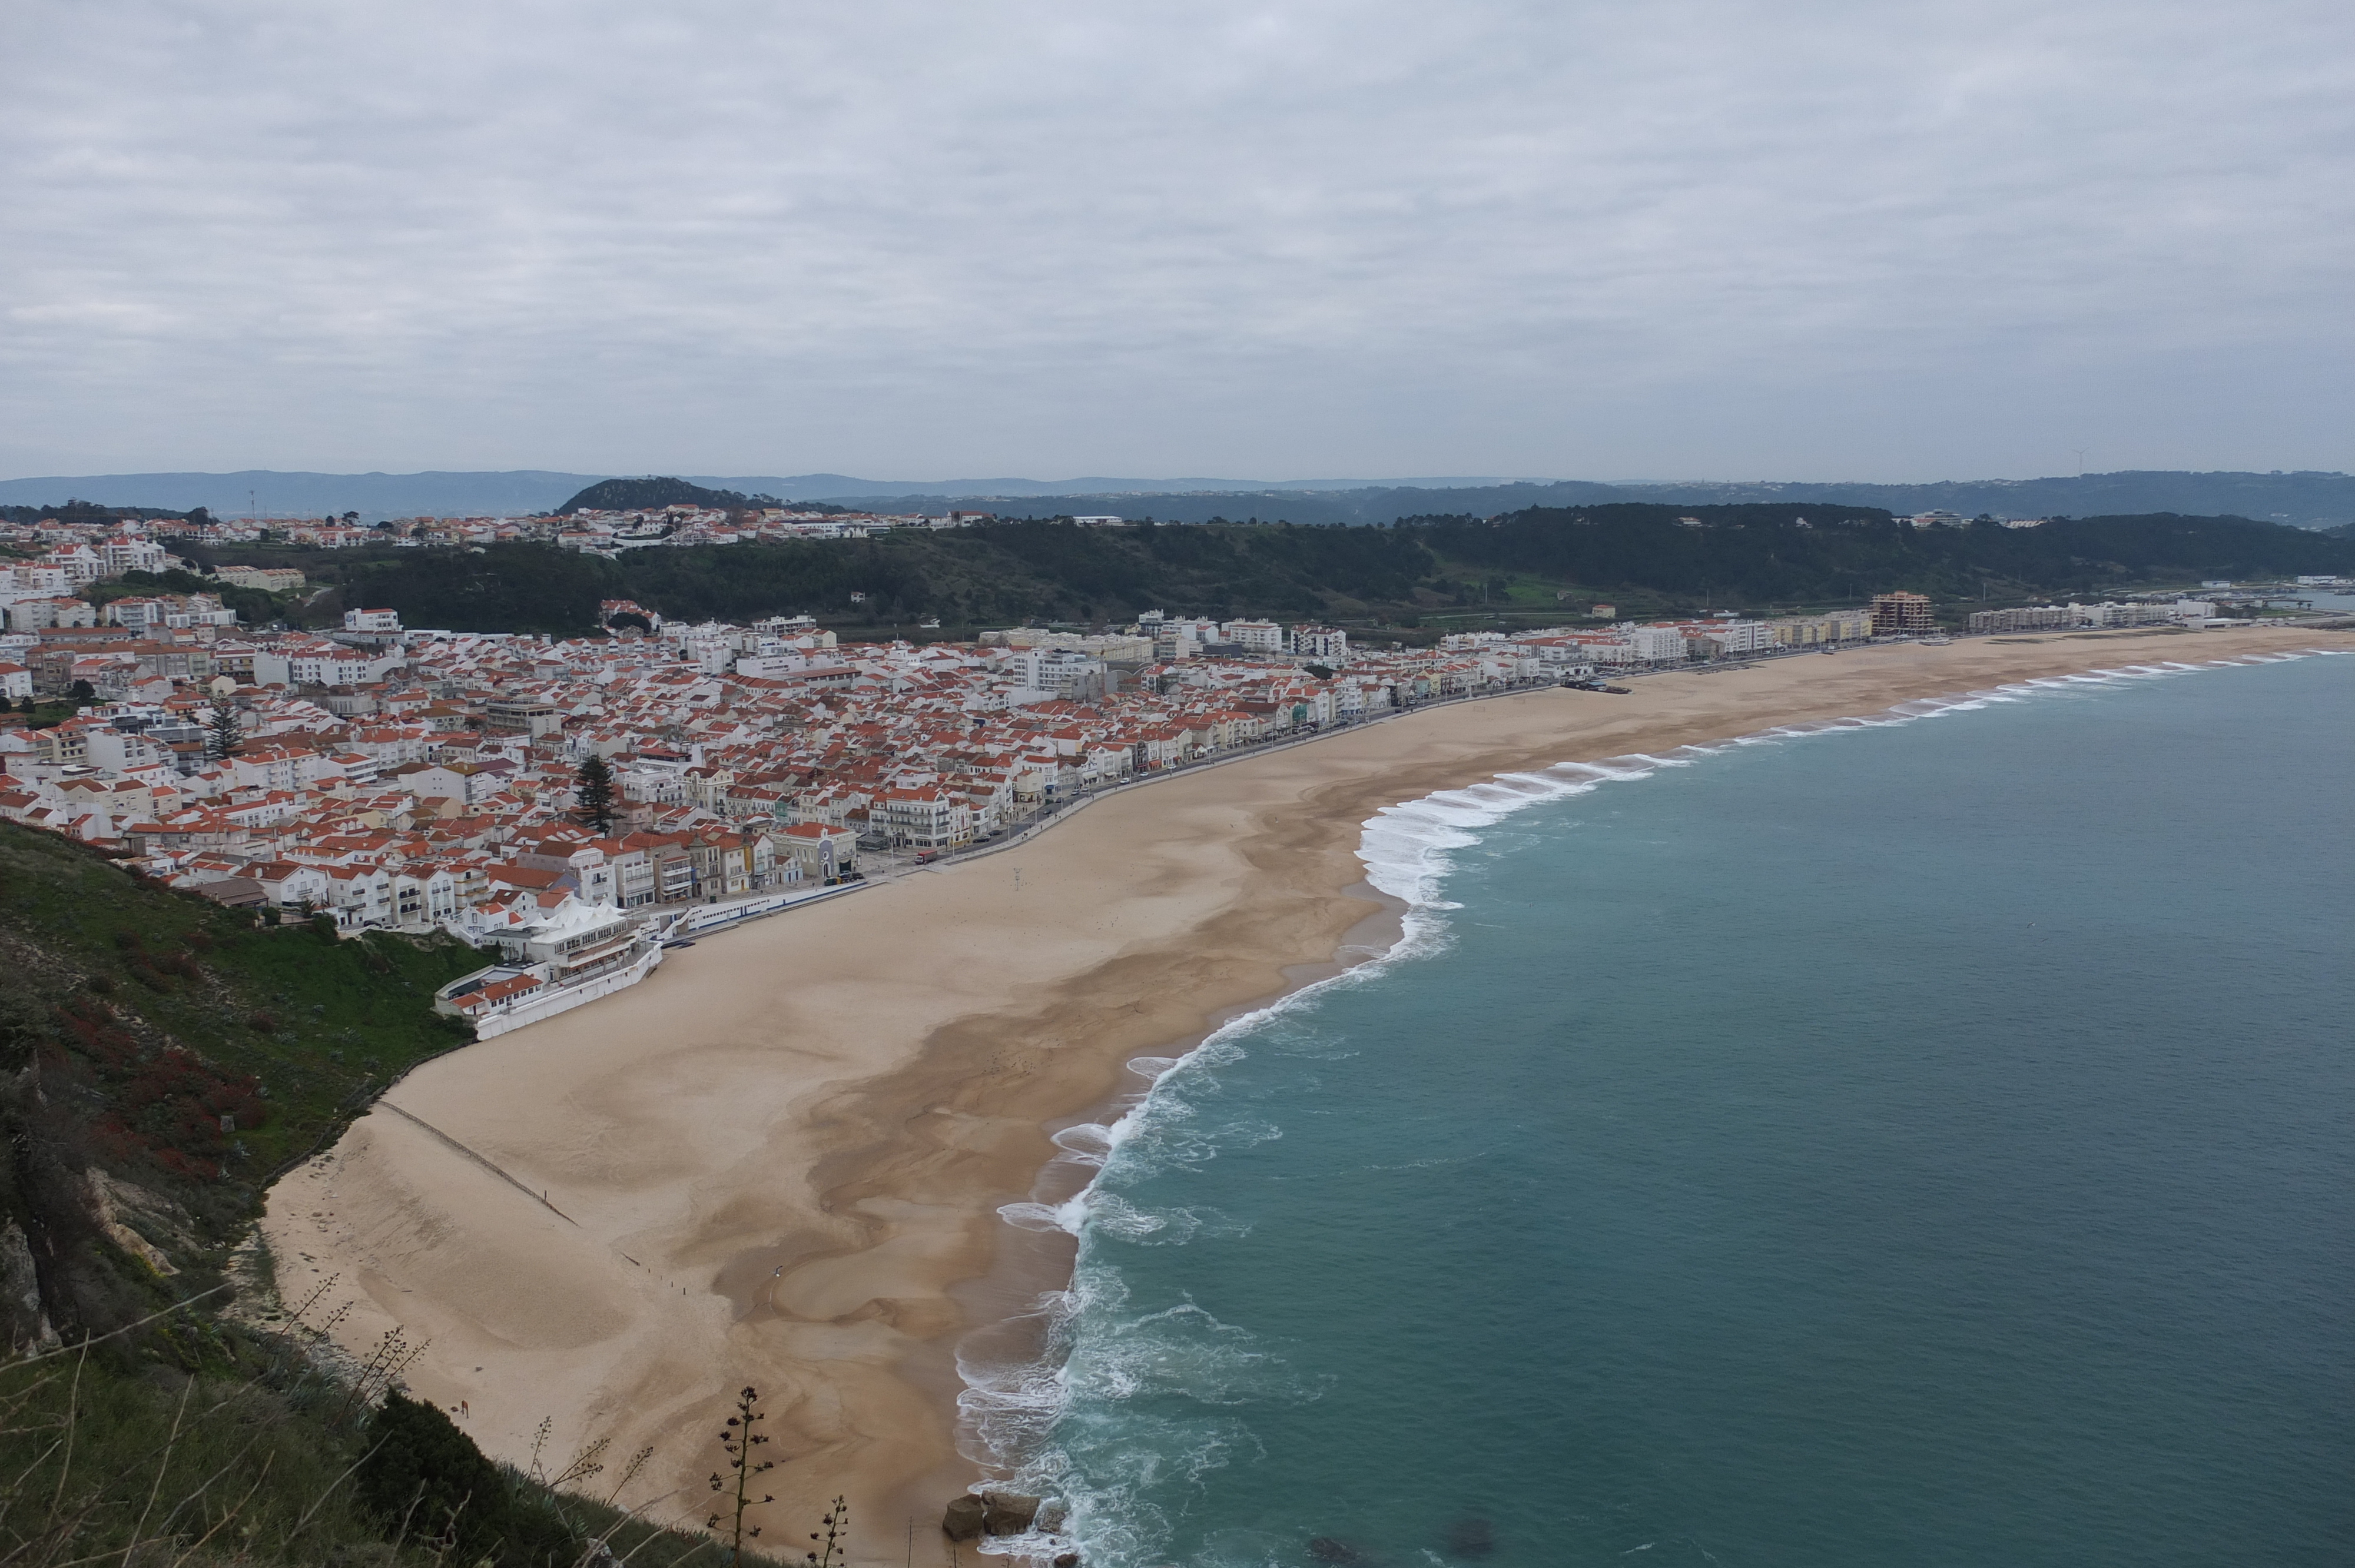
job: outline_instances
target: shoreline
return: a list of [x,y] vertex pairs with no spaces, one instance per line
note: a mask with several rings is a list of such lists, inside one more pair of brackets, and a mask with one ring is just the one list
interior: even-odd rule
[[[975,1371],[1022,1373],[1040,1365],[1057,1296],[1069,1287],[1076,1262],[1078,1236],[1054,1224],[1029,1226],[1001,1218],[991,1270],[980,1278],[952,1283],[947,1292],[964,1310],[968,1328],[943,1348],[942,1366],[926,1365],[922,1379],[955,1416],[955,1439],[976,1474],[1001,1476],[1020,1467],[1024,1455],[993,1452],[984,1417],[975,1414],[990,1401]],[[1103,1161],[1082,1153],[1144,1106],[1159,1081],[1231,1026],[1263,1016],[1332,979],[1393,958],[1408,938],[1412,905],[1362,881],[1340,894],[1364,902],[1371,911],[1345,933],[1326,962],[1288,966],[1278,990],[1207,1016],[1195,1032],[1117,1065],[1131,1080],[1094,1106],[1042,1124],[1056,1144],[1055,1154],[1038,1171],[1028,1191],[1011,1206],[1052,1209],[1084,1196],[1102,1172]],[[1066,1133],[1082,1133],[1082,1144],[1065,1143]],[[913,1362],[903,1375],[918,1376]]]
[[2345,633],[2298,627],[1881,648],[1646,679],[1625,697],[1547,688],[1424,710],[1097,798],[1035,838],[682,952],[633,991],[425,1065],[389,1097],[562,1208],[560,1220],[396,1116],[373,1113],[272,1190],[264,1227],[289,1298],[336,1273],[346,1345],[371,1345],[393,1323],[432,1344],[410,1377],[499,1457],[520,1458],[543,1415],[564,1451],[596,1436],[658,1452],[626,1500],[695,1518],[719,1404],[745,1382],[762,1387],[780,1458],[771,1530],[800,1529],[837,1490],[850,1493],[860,1563],[900,1560],[904,1517],[933,1553],[939,1507],[977,1474],[955,1450],[956,1346],[976,1329],[1032,1309],[1055,1255],[1009,1247],[1000,1204],[1034,1201],[1060,1150],[1050,1136],[1137,1097],[1128,1062],[1179,1051],[1337,969],[1339,951],[1369,920],[1397,919],[1394,899],[1369,908],[1358,838],[1375,810],[1510,771],[1715,742],[2037,676],[2355,644]]

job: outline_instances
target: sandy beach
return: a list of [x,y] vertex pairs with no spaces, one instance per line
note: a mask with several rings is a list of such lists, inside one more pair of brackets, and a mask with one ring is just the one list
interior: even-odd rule
[[997,1207],[1030,1196],[1057,1128],[1139,1085],[1124,1063],[1198,1038],[1219,1019],[1326,971],[1354,929],[1386,913],[1354,857],[1361,821],[1381,806],[1514,769],[1675,748],[2044,674],[2355,645],[2355,632],[2262,628],[2188,634],[2140,631],[1893,646],[1644,678],[1625,696],[1548,689],[1438,708],[1099,798],[1028,843],[702,940],[630,991],[427,1065],[330,1151],[273,1188],[263,1228],[288,1301],[336,1276],[328,1301],[351,1303],[336,1338],[363,1351],[393,1326],[429,1346],[408,1375],[495,1456],[521,1463],[545,1417],[552,1468],[590,1438],[611,1438],[601,1492],[638,1448],[655,1452],[624,1498],[660,1517],[700,1521],[725,1404],[747,1383],[762,1391],[773,1445],[766,1540],[797,1541],[837,1491],[849,1496],[857,1563],[898,1563],[940,1559],[939,1509],[979,1474],[956,1448],[954,1349],[961,1337],[1024,1305],[1057,1260],[997,1219]]

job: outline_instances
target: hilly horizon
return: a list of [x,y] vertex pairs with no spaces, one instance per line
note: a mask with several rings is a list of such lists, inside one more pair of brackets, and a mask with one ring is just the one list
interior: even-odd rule
[[[938,511],[957,505],[998,511],[1052,499],[1055,513],[1105,511],[1180,523],[1250,517],[1301,523],[1380,524],[1415,514],[1493,514],[1533,505],[1636,501],[1683,504],[1804,503],[2019,516],[2147,514],[2233,514],[2313,529],[2355,524],[2355,477],[2336,471],[2122,471],[2075,476],[1893,483],[1851,481],[1699,481],[1669,482],[1445,478],[1254,481],[1207,478],[964,479],[927,482],[867,480],[842,474],[676,476],[714,490],[883,510]],[[367,521],[406,515],[478,515],[550,512],[590,485],[625,476],[524,469],[346,474],[265,470],[53,476],[0,480],[0,505],[51,507],[76,498],[102,505],[187,511],[201,505],[218,516],[318,516],[356,511]]]

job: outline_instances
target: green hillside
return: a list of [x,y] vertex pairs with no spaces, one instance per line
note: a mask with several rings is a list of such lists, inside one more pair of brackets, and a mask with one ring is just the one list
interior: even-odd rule
[[1625,586],[1684,596],[1712,595],[1720,604],[1850,600],[1900,588],[1943,599],[2099,595],[2139,586],[2355,570],[2355,554],[2347,542],[2313,532],[2232,517],[2185,517],[2169,514],[2054,520],[2036,528],[2008,529],[1989,520],[1961,527],[1916,528],[1869,509],[1781,503],[1683,509],[1625,505],[1528,511],[1492,520],[1428,520],[1416,530],[1435,554],[1467,565],[1606,588]]
[[[419,1564],[487,1561],[502,1568],[571,1568],[587,1537],[616,1525],[620,1516],[581,1494],[596,1472],[577,1472],[562,1497],[539,1480],[495,1470],[440,1411],[390,1399],[406,1352],[396,1340],[365,1366],[328,1377],[309,1350],[321,1325],[271,1299],[259,1271],[236,1260],[271,1177],[324,1145],[398,1073],[464,1041],[466,1031],[430,1011],[431,991],[485,960],[464,944],[375,936],[346,942],[301,922],[279,927],[141,880],[91,850],[35,831],[0,822],[0,1129],[9,1151],[0,1179],[0,1558],[32,1563]],[[629,1523],[613,1538],[617,1555],[645,1542],[638,1562],[676,1563],[696,1543]]]
[[773,498],[751,496],[734,491],[708,489],[674,477],[649,476],[604,480],[581,490],[557,509],[556,515],[570,515],[582,511],[624,511],[660,508],[678,503],[714,509],[740,509],[752,506],[782,504]]
[[1512,608],[1537,617],[1604,600],[1652,614],[1702,607],[1764,609],[1859,602],[1873,593],[1902,588],[1972,604],[2311,572],[2355,572],[2355,541],[2246,519],[2155,515],[2060,520],[2019,531],[1990,524],[1916,530],[1873,508],[1783,503],[1690,507],[1618,503],[1580,508],[1533,508],[1495,518],[1426,517],[1383,529],[1227,524],[1086,529],[1063,521],[1004,522],[950,531],[901,530],[873,539],[641,549],[613,560],[534,545],[500,545],[479,551],[395,551],[305,567],[344,576],[343,590],[310,608],[319,617],[350,602],[397,609],[410,626],[579,635],[592,630],[599,599],[632,599],[675,619],[744,619],[805,612],[849,632],[938,619],[949,629],[1039,621],[1119,621],[1147,609],[1220,617],[1263,615],[1401,627],[1469,609]]
[[[144,882],[88,849],[35,831],[0,822],[0,955],[13,980],[0,1011],[7,1072],[37,1071],[45,1097],[15,1105],[11,1135],[63,1151],[159,1194],[185,1214],[173,1261],[192,1280],[214,1277],[274,1171],[316,1147],[391,1076],[464,1037],[429,1008],[432,989],[485,961],[476,950],[447,938],[425,943],[379,934],[346,942],[300,925],[258,927],[253,916]],[[46,1211],[32,1190],[12,1212],[44,1266],[41,1297],[53,1322],[104,1332],[161,1304],[151,1288],[119,1289],[104,1261],[44,1237],[71,1231],[69,1220]]]

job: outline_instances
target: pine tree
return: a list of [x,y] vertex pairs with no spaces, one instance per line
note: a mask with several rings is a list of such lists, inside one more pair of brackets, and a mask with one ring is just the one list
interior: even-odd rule
[[593,827],[600,835],[610,835],[613,821],[613,789],[611,771],[603,758],[592,753],[578,768],[574,782],[575,815],[584,824]]
[[221,760],[237,755],[241,748],[242,736],[239,717],[229,699],[224,695],[215,697],[208,727],[207,747],[208,754],[213,760]]

